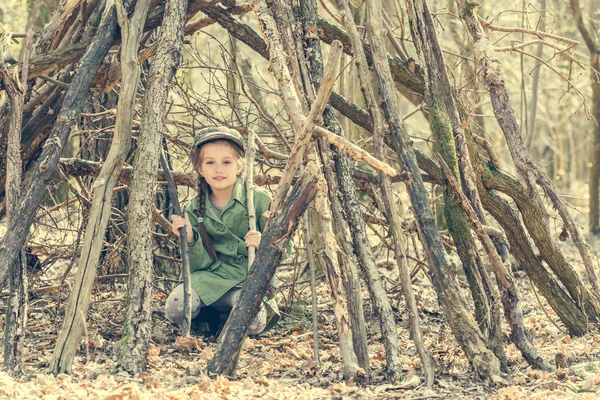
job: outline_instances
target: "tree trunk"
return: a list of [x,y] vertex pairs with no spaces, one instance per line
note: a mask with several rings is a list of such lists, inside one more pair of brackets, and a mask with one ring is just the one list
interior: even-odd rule
[[[600,320],[600,305],[595,297],[586,286],[560,250],[554,240],[544,217],[545,209],[541,201],[532,201],[526,188],[513,178],[498,170],[484,168],[482,177],[484,184],[488,190],[499,190],[513,199],[521,213],[523,222],[543,258],[562,283],[574,302],[583,310],[589,320],[593,322]],[[535,282],[540,286],[543,282]]]
[[162,133],[166,130],[164,123],[168,90],[171,81],[174,76],[180,61],[187,0],[173,0],[165,5],[165,15],[163,24],[159,31],[156,54],[152,59],[144,103],[131,184],[128,212],[128,231],[136,234],[128,236],[128,302],[120,354],[120,363],[123,368],[131,373],[138,373],[145,369],[149,342],[152,330],[151,319],[153,257],[152,212],[154,208],[153,189],[156,184],[156,171],[158,167],[161,148]]
[[[550,275],[542,270],[532,272],[536,264],[532,261],[537,258],[532,252],[531,259],[526,251],[512,249],[516,257],[523,257],[531,261],[522,263],[525,267],[532,266],[532,270],[528,272],[534,283],[555,310],[559,309],[563,312],[556,312],[571,332],[586,332],[587,320],[594,321],[598,320],[598,315],[596,302],[589,291],[566,260],[564,256],[552,241],[550,233],[544,226],[540,226],[539,221],[543,218],[540,214],[544,208],[539,204],[531,203],[523,184],[503,174],[494,166],[497,162],[495,156],[491,154],[489,162],[479,159],[475,149],[470,154],[479,161],[474,163],[486,191],[479,189],[479,193],[485,193],[491,190],[496,190],[506,194],[514,200],[522,210],[526,210],[528,217],[523,219],[528,232],[514,228],[510,224],[502,226],[508,232],[509,242],[517,241],[522,244],[518,249],[525,249],[528,245],[528,233],[538,242],[544,245],[539,249],[544,259],[564,285],[580,295],[572,298],[560,296],[561,290],[556,290],[560,284],[554,279],[548,279]],[[341,113],[363,128],[372,131],[373,126],[368,114],[359,107],[344,100],[343,108],[336,106]],[[440,170],[436,163],[421,152],[415,149],[415,154],[420,168],[427,172],[429,181],[441,184],[442,180]],[[571,311],[580,308],[585,311],[587,316],[581,320],[574,316],[583,314]],[[494,202],[485,202],[486,209],[494,215]],[[464,109],[459,108],[462,118],[467,119]],[[517,235],[511,239],[510,231]]]
[[380,9],[376,1],[371,0],[367,2],[369,20],[367,32],[373,55],[373,60],[382,96],[382,105],[392,138],[392,143],[403,169],[413,177],[407,183],[408,192],[418,223],[423,242],[432,269],[433,283],[437,293],[439,302],[459,343],[476,372],[484,379],[500,380],[498,359],[488,350],[474,321],[466,309],[464,301],[460,296],[456,281],[448,275],[450,270],[439,234],[433,220],[433,216],[412,148],[403,124],[402,117],[398,111],[397,100],[392,83],[392,76],[386,56],[382,35]]
[[[352,332],[350,326],[350,320],[348,312],[348,305],[345,288],[342,282],[342,276],[337,255],[339,252],[336,239],[333,232],[331,211],[327,195],[330,191],[325,180],[321,178],[317,184],[317,192],[315,196],[314,203],[317,208],[317,214],[320,231],[323,238],[323,252],[324,268],[331,290],[332,296],[334,301],[333,305],[340,346],[340,352],[342,356],[343,370],[344,376],[348,378],[352,377],[356,380],[361,380],[366,376],[366,372],[359,367],[353,344]],[[315,167],[318,168],[320,164],[314,150],[308,156],[308,163],[315,163]]]
[[[436,149],[452,173],[456,182],[463,182],[461,190],[465,191],[481,222],[485,221],[483,210],[477,191],[475,178],[465,140],[465,132],[460,122],[443,56],[426,2],[407,0],[407,11],[411,24],[411,30],[417,52],[423,60],[424,69],[426,102],[429,106],[432,129],[436,140]],[[463,266],[475,305],[476,318],[483,333],[489,330],[488,338],[492,349],[501,362],[501,367],[506,368],[501,332],[499,310],[495,302],[499,297],[486,271],[483,267],[470,231],[467,214],[445,178],[444,183],[444,212],[448,226]]]
[[[541,204],[541,199],[536,184],[540,186],[551,201],[560,215],[566,229],[578,250],[586,269],[596,300],[600,300],[600,286],[592,260],[590,249],[570,214],[565,202],[545,173],[530,158],[524,145],[521,131],[510,103],[504,80],[492,46],[471,4],[467,4],[465,0],[456,0],[460,16],[475,42],[474,46],[478,48],[476,54],[484,72],[483,77],[489,93],[495,116],[505,136],[511,156],[517,171],[526,184],[529,191],[530,200]],[[546,217],[543,222],[547,224]]]
[[[329,188],[329,197],[332,213],[334,230],[337,241],[341,248],[339,255],[342,276],[348,302],[348,309],[350,316],[353,343],[359,366],[369,375],[369,362],[366,327],[363,309],[363,301],[358,271],[356,265],[358,264],[353,247],[349,239],[350,235],[348,223],[343,217],[343,213],[338,195],[340,189],[328,161],[328,155],[326,150],[322,150],[322,155],[324,175]],[[324,113],[325,126],[341,134],[339,123],[331,107],[327,107]],[[342,172],[342,168],[348,168],[350,163],[336,163],[336,170],[338,174],[349,172]],[[338,149],[335,149],[339,157],[349,157]]]
[[[420,319],[416,301],[412,288],[412,284],[404,253],[405,244],[401,230],[400,213],[394,199],[390,179],[381,172],[379,172],[381,184],[380,185],[387,218],[393,241],[394,251],[402,288],[402,292],[405,298],[409,321],[410,337],[414,342],[422,364],[425,378],[425,386],[431,388],[434,382],[435,362],[433,358],[425,346],[421,329]],[[379,158],[383,159],[383,151],[375,151]]]
[[508,202],[498,196],[488,192],[483,186],[480,194],[485,207],[502,227],[506,233],[510,244],[511,252],[519,265],[523,267],[532,281],[565,325],[572,336],[582,336],[588,331],[588,318],[563,289],[553,276],[546,269],[535,254],[528,240],[527,235],[520,222]]
[[506,319],[511,329],[511,338],[516,347],[520,350],[524,357],[531,366],[543,370],[550,370],[547,363],[542,358],[532,344],[526,334],[523,319],[523,314],[514,278],[511,273],[509,260],[507,259],[503,262],[497,252],[489,236],[484,230],[482,225],[478,218],[477,214],[470,204],[466,196],[461,192],[458,184],[442,158],[440,162],[446,172],[446,176],[456,195],[459,199],[469,218],[469,222],[486,251],[493,267],[499,285],[502,293],[501,297],[504,308]]
[[[330,162],[330,151],[323,141],[319,140],[318,147],[321,158],[323,172],[327,185],[331,216],[336,243],[341,248],[336,258],[340,268],[341,278],[347,303],[353,348],[358,364],[369,377],[369,363],[366,330],[363,308],[363,302],[360,283],[356,266],[356,261],[353,257],[353,250],[349,240],[349,234],[348,225],[343,217],[338,196],[338,186]],[[323,65],[320,41],[310,33],[315,32],[318,21],[316,0],[300,2],[300,14],[303,25],[304,53],[309,64],[310,80],[316,91],[319,89],[323,76]],[[341,131],[338,119],[331,107],[327,106],[323,113],[324,125],[331,131],[339,135]],[[312,95],[312,90],[305,90]],[[315,101],[311,97],[309,101]]]
[[[27,88],[28,61],[33,31],[28,30],[26,41],[23,47],[24,60],[21,81],[14,81],[8,74],[4,62],[0,57],[0,79],[4,81],[11,111],[7,139],[6,170],[6,206],[8,223],[19,219],[19,215],[15,213],[17,202],[21,192],[22,170],[22,163],[20,151],[20,141],[24,101]],[[4,367],[10,374],[17,375],[23,371],[21,357],[26,329],[28,296],[27,291],[27,267],[24,249],[19,249],[19,255],[11,265],[10,287],[4,331]]]
[[103,243],[96,238],[104,236],[111,212],[112,191],[119,176],[118,172],[123,164],[131,146],[131,131],[134,107],[140,76],[140,69],[137,57],[137,52],[150,0],[139,0],[130,21],[127,17],[127,12],[121,3],[116,3],[116,10],[123,40],[121,48],[121,64],[124,78],[122,82],[113,142],[106,161],[93,186],[93,199],[74,285],[68,302],[66,315],[51,362],[51,371],[56,375],[60,373],[69,373],[80,339],[84,332],[86,315],[88,310],[91,291],[96,273],[96,269]]
[[[380,279],[377,269],[373,252],[366,231],[353,181],[343,173],[349,170],[344,165],[338,172],[338,178],[343,200],[345,214],[350,226],[356,254],[359,260],[359,264],[365,276],[370,295],[380,323],[381,332],[384,342],[386,353],[386,377],[388,381],[393,382],[400,379],[402,370],[396,325],[388,298]],[[366,60],[357,30],[352,18],[348,2],[344,0],[338,0],[337,4],[355,52],[355,63],[357,67],[361,88],[368,105],[375,129],[382,135],[384,127],[384,122],[377,105],[374,94],[371,88],[371,83]],[[338,156],[336,163],[344,163],[348,160]]]

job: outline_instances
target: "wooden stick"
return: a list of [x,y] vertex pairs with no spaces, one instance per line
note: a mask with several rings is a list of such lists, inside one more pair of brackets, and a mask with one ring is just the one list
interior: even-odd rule
[[316,127],[315,132],[325,139],[325,140],[346,152],[355,160],[363,160],[373,167],[392,177],[399,175],[399,173],[395,168],[371,155],[366,151],[362,149],[340,136],[333,133],[322,127]]
[[[248,129],[248,137],[246,153],[246,164],[247,172],[246,181],[247,203],[249,229],[252,231],[256,231],[256,214],[254,204],[254,183],[253,179],[254,173],[254,163],[256,150],[255,143],[255,133],[252,129]],[[254,261],[256,253],[256,247],[250,246],[248,249],[248,269],[250,269]]]
[[[66,309],[65,317],[50,364],[50,369],[53,374],[70,373],[77,348],[83,334],[83,328],[79,319],[79,310],[86,314],[89,307],[90,295],[96,273],[102,245],[98,239],[106,230],[110,216],[112,192],[115,186],[118,175],[114,174],[114,170],[120,170],[131,147],[131,121],[133,114],[140,73],[135,54],[139,46],[140,24],[143,24],[150,1],[144,0],[136,3],[134,15],[129,21],[124,5],[119,2],[107,4],[100,27],[106,24],[111,30],[103,34],[110,42],[102,42],[97,55],[102,58],[94,60],[94,68],[98,67],[111,45],[116,34],[118,21],[123,42],[121,57],[124,79],[121,86],[114,137],[106,160],[100,173],[92,186],[93,198],[85,233],[76,276]],[[92,81],[85,79],[85,87],[79,87],[75,78],[82,73],[82,66],[87,65],[82,61],[78,74],[74,78],[67,93],[60,113],[54,126],[52,136],[47,140],[40,159],[39,168],[49,174],[56,168],[60,153],[66,144],[75,119],[79,117],[82,105],[75,102],[78,90],[83,90],[85,95],[88,91]],[[71,104],[71,111],[65,115],[66,104]],[[102,37],[100,31],[95,38]],[[51,146],[52,152],[45,153]],[[97,73],[93,71],[92,78]],[[38,179],[45,177],[41,175]]]
[[507,259],[505,264],[498,254],[490,238],[486,232],[484,227],[479,220],[475,211],[464,193],[460,190],[459,185],[450,169],[441,156],[438,156],[438,160],[445,173],[446,178],[455,195],[459,200],[467,215],[469,224],[477,236],[484,248],[489,258],[491,264],[496,275],[497,281],[502,293],[501,298],[504,308],[505,317],[511,329],[511,338],[513,342],[523,355],[526,360],[532,367],[543,370],[549,370],[548,365],[535,348],[527,336],[523,319],[523,312],[515,281],[510,271],[510,263]]
[[520,28],[510,28],[497,26],[492,24],[488,22],[478,15],[476,17],[481,25],[491,30],[500,32],[515,33],[520,33],[527,34],[538,37],[544,37],[569,44],[572,46],[580,45],[578,41],[567,38],[542,31],[536,30],[532,30]]
[[[184,293],[184,319],[181,326],[182,334],[184,336],[189,336],[190,334],[192,308],[191,291],[191,275],[189,261],[187,237],[186,227],[183,226],[179,229],[182,264],[183,285]],[[185,217],[182,212],[178,198],[177,188],[174,181],[166,159],[163,152],[161,150],[160,158],[161,166],[166,178],[171,199],[173,204],[174,214]]]
[[310,275],[312,308],[312,312],[313,346],[314,360],[317,365],[320,365],[319,350],[318,316],[318,303],[316,287],[315,268],[314,252],[313,252],[311,239],[308,209],[304,214],[303,218],[306,249]]
[[[565,226],[580,254],[593,290],[592,294],[584,287],[581,294],[582,299],[593,296],[594,309],[600,305],[600,282],[597,275],[589,246],[568,211],[566,202],[557,191],[552,182],[540,167],[533,162],[525,147],[520,127],[511,106],[508,93],[499,64],[494,54],[494,50],[482,25],[496,29],[483,21],[471,8],[467,7],[465,0],[456,0],[457,7],[461,11],[460,16],[471,36],[474,42],[474,46],[479,49],[477,53],[480,67],[485,72],[484,81],[490,92],[490,97],[495,116],[498,121],[506,139],[510,153],[517,171],[528,187],[531,202],[541,203],[541,197],[535,184],[539,185],[550,199],[563,220]],[[556,40],[577,43],[561,37],[552,37]],[[550,37],[546,33],[535,31],[533,34]],[[523,33],[531,33],[524,30]],[[547,221],[543,221],[547,227]]]

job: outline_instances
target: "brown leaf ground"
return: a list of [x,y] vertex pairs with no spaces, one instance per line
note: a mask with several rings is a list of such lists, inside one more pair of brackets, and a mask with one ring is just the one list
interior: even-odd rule
[[[434,392],[420,387],[417,378],[421,376],[421,365],[415,348],[409,338],[405,315],[395,270],[382,268],[382,273],[395,313],[403,353],[404,383],[393,385],[383,382],[384,355],[376,320],[370,305],[366,302],[372,380],[369,385],[362,387],[343,379],[330,297],[325,282],[319,282],[319,366],[313,360],[310,289],[307,283],[298,284],[293,289],[281,283],[279,297],[284,319],[276,328],[258,338],[248,339],[241,356],[237,376],[209,378],[202,372],[216,349],[214,338],[179,338],[175,328],[165,321],[162,309],[163,296],[159,293],[155,300],[153,318],[154,327],[147,371],[134,377],[118,371],[119,333],[124,313],[125,284],[123,279],[101,284],[96,288],[88,317],[88,330],[73,366],[72,374],[53,377],[46,372],[64,311],[68,290],[31,295],[25,355],[25,374],[15,379],[0,371],[0,398],[15,399],[238,399],[253,398],[276,399],[351,399],[392,398],[415,399],[589,399],[600,398],[600,335],[596,330],[580,338],[572,338],[565,334],[557,318],[542,298],[538,301],[527,276],[517,271],[518,284],[524,301],[525,322],[541,355],[553,363],[557,354],[564,354],[567,368],[549,372],[532,371],[512,344],[505,347],[509,368],[505,386],[493,386],[475,379],[462,352],[456,343],[439,309],[428,279],[421,273],[414,286],[421,313],[425,340],[436,361],[436,379]],[[568,243],[563,245],[567,254],[577,263],[576,251]],[[282,282],[290,282],[291,270],[278,273]],[[286,307],[292,293],[295,300]],[[592,239],[591,246],[596,249],[598,243]],[[46,280],[44,286],[56,283]]]

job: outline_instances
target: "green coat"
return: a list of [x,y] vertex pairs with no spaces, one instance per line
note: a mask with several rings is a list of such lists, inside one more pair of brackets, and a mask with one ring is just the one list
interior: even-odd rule
[[[246,202],[246,188],[242,179],[238,178],[234,187],[232,197],[229,202],[222,210],[221,219],[216,216],[208,195],[206,199],[204,224],[219,258],[214,263],[198,235],[197,196],[185,207],[194,233],[194,243],[189,245],[189,253],[191,276],[191,285],[205,305],[210,305],[235,286],[239,286],[246,279],[248,268],[248,251],[243,237],[249,232],[248,219],[248,212]],[[268,210],[271,200],[269,193],[261,188],[255,188],[254,195],[254,204],[257,221],[257,230],[262,232],[265,226],[266,218],[262,215]],[[268,314],[266,330],[274,326],[279,320],[279,313],[275,301],[271,299],[266,302]]]

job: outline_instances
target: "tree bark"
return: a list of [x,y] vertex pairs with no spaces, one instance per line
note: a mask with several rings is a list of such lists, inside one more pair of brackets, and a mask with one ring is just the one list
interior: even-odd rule
[[511,328],[511,338],[526,360],[532,367],[543,370],[549,370],[549,367],[533,346],[526,334],[523,319],[523,313],[520,305],[520,301],[514,278],[510,270],[510,262],[506,259],[506,264],[502,261],[495,248],[490,238],[484,230],[482,225],[478,218],[477,214],[470,204],[465,194],[460,191],[460,188],[449,168],[441,158],[440,163],[446,172],[446,176],[455,193],[459,198],[462,205],[469,217],[469,222],[483,246],[489,257],[502,293],[502,301],[504,308],[506,319]]
[[[535,284],[555,310],[559,309],[563,311],[557,313],[568,328],[574,332],[587,331],[587,322],[598,320],[598,303],[573,269],[568,263],[565,257],[551,238],[547,225],[540,224],[545,216],[541,214],[545,208],[539,203],[532,203],[525,188],[522,183],[499,171],[494,162],[495,158],[492,155],[490,160],[492,164],[479,158],[474,163],[486,191],[479,189],[479,193],[485,193],[491,190],[495,190],[504,193],[513,199],[520,209],[528,233],[539,247],[541,255],[551,269],[570,292],[576,295],[571,298],[556,295],[561,292],[553,288],[553,282],[559,285],[555,279],[548,279],[548,272],[536,271],[532,268],[529,274]],[[358,106],[350,105],[337,110],[368,131],[373,131],[373,125],[367,113]],[[441,174],[436,163],[418,150],[414,149],[418,164],[428,175],[428,179],[432,182],[440,184],[442,180]],[[572,308],[584,310],[586,317],[576,322],[573,315],[581,315],[581,310],[578,314]],[[494,203],[486,202],[486,209],[494,215]],[[524,231],[522,236],[517,240],[524,245],[528,241],[527,235]],[[504,230],[516,232],[511,225],[503,225]],[[531,262],[522,262],[524,266],[536,265]],[[477,150],[470,153],[477,158]],[[459,109],[460,113],[464,115],[464,110]]]
[[91,291],[96,273],[96,269],[103,243],[97,237],[103,237],[110,217],[112,192],[118,178],[119,172],[131,147],[131,131],[134,108],[140,75],[140,69],[137,57],[137,52],[150,0],[138,0],[130,21],[127,17],[127,11],[121,2],[115,4],[123,41],[121,48],[121,63],[123,74],[119,104],[118,104],[114,138],[106,161],[98,177],[93,184],[93,199],[74,285],[70,296],[64,321],[51,362],[52,374],[69,373],[77,348],[85,327],[85,316],[88,310]]
[[156,54],[151,60],[148,85],[144,99],[141,124],[133,170],[127,219],[129,232],[135,232],[135,235],[129,235],[127,244],[129,273],[128,284],[128,303],[120,354],[120,365],[130,373],[137,373],[145,369],[149,342],[151,335],[152,269],[153,265],[152,252],[153,243],[152,226],[152,212],[154,208],[153,188],[156,184],[156,172],[158,168],[161,149],[162,132],[166,130],[164,122],[168,89],[180,62],[187,5],[188,0],[172,0],[165,5],[164,23],[159,30]]
[[563,323],[572,336],[583,336],[588,330],[588,318],[563,289],[553,276],[546,269],[535,254],[528,240],[527,235],[519,220],[507,201],[496,195],[487,192],[487,189],[483,188],[480,192],[484,206],[502,227],[506,233],[510,244],[511,252],[518,264],[523,267],[525,271]]
[[[352,377],[356,380],[362,380],[366,375],[366,370],[361,370],[358,364],[357,356],[354,349],[348,306],[347,295],[342,280],[342,275],[337,254],[339,250],[333,230],[330,205],[327,195],[331,190],[324,179],[320,179],[317,183],[317,190],[314,201],[316,209],[319,228],[322,237],[324,269],[330,286],[334,303],[333,307],[335,315],[343,366],[344,377],[348,378]],[[314,149],[308,156],[308,163],[315,163],[315,167],[319,167],[320,163],[316,157]]]
[[[465,141],[465,133],[459,118],[446,68],[445,62],[429,10],[425,1],[407,0],[407,11],[411,25],[412,36],[419,56],[423,59],[426,101],[430,110],[429,116],[436,141],[436,149],[452,173],[455,181],[462,182],[462,188],[476,211],[480,222],[484,223],[485,219],[482,205],[477,192],[475,177]],[[501,333],[499,308],[496,302],[499,297],[480,259],[470,231],[467,215],[446,179],[444,179],[444,214],[470,287],[475,307],[477,321],[483,333],[488,332],[488,339],[492,349],[500,361],[502,368],[506,367]]]
[[[322,140],[318,140],[315,149],[320,154],[320,161],[311,158],[311,162],[321,163],[324,179],[321,189],[326,188],[326,195],[322,190],[318,192],[314,203],[317,210],[317,220],[320,225],[324,244],[327,251],[323,252],[325,268],[336,305],[336,319],[338,323],[340,347],[345,365],[346,375],[364,382],[365,373],[368,380],[369,366],[366,332],[360,289],[355,267],[348,265],[348,258],[343,256],[339,248],[352,253],[346,234],[348,230],[340,213],[337,186],[330,163],[330,151]],[[300,3],[298,16],[302,23],[302,39],[297,39],[303,51],[297,55],[301,69],[308,77],[304,85],[304,94],[309,104],[314,102],[314,91],[319,90],[323,79],[323,62],[320,42],[314,34],[318,21],[316,0],[309,0]],[[338,120],[328,105],[323,113],[326,127],[331,125]],[[334,117],[327,119],[327,115]]]
[[[387,211],[388,221],[395,247],[395,252],[402,283],[402,289],[405,296],[410,320],[411,337],[415,343],[423,366],[426,386],[431,387],[434,379],[434,366],[433,359],[424,346],[420,329],[420,323],[412,288],[406,267],[403,261],[403,253],[401,243],[400,223],[391,198],[391,183],[389,177],[380,171],[379,179]],[[366,59],[354,24],[350,19],[350,10],[347,2],[338,2],[338,6],[341,10],[343,21],[350,36],[350,40],[357,54],[356,63],[361,84],[361,89],[365,97],[374,125],[374,145],[376,158],[384,159],[383,141],[385,126],[381,112],[378,108],[374,93],[370,86],[370,78]],[[387,335],[389,331],[385,327],[389,326],[389,320],[385,320],[381,316],[382,334]],[[391,357],[388,349],[388,371]],[[398,340],[394,329],[394,335],[393,339]],[[378,312],[386,312],[385,309],[379,309]],[[399,377],[399,370],[397,374],[393,379]],[[383,306],[390,307],[388,304]]]
[[[496,169],[484,169],[483,180],[487,190],[497,190],[507,195],[513,199],[521,213],[524,225],[539,250],[542,257],[564,286],[570,295],[573,302],[583,310],[589,320],[594,322],[600,320],[600,305],[595,297],[584,284],[580,277],[570,264],[553,239],[544,217],[545,208],[541,201],[532,201],[526,188],[513,178]],[[544,283],[536,282],[538,287]]]
[[272,216],[279,208],[298,168],[304,153],[309,146],[312,136],[312,132],[316,124],[316,120],[322,113],[327,103],[337,75],[341,53],[341,46],[338,42],[332,46],[327,67],[329,70],[324,73],[322,85],[308,115],[303,115],[303,107],[297,93],[293,89],[292,78],[286,66],[285,54],[282,49],[278,33],[273,19],[269,14],[267,5],[259,1],[254,5],[269,45],[271,67],[278,83],[286,109],[297,131],[295,143],[285,167],[278,187],[271,204],[269,212]]
[[[369,362],[366,327],[363,309],[363,301],[357,266],[357,262],[352,245],[349,239],[350,235],[348,224],[344,219],[338,194],[339,190],[334,173],[329,163],[328,149],[324,149],[324,146],[320,146],[324,174],[327,184],[333,222],[333,231],[340,249],[338,253],[338,261],[340,266],[342,281],[346,293],[354,351],[357,358],[358,365],[369,375]],[[340,127],[334,112],[329,106],[324,113],[325,126],[332,128],[340,132]]]
[[[443,58],[426,4],[421,1],[409,1],[407,3],[407,13],[409,17],[412,34],[417,52],[423,61],[425,82],[426,101],[430,110],[429,116],[434,136],[436,140],[436,149],[448,166],[455,179],[461,181],[461,172],[470,167],[467,154],[466,159],[459,160],[460,156],[456,150],[461,140],[464,146],[464,134],[458,122],[457,116],[450,115],[456,112],[449,87],[449,83]],[[483,285],[483,279],[477,266],[476,248],[468,225],[467,216],[448,184],[443,184],[444,192],[444,215],[461,261],[470,289],[475,307],[476,320],[484,333],[492,322],[488,318],[491,311]],[[476,190],[471,192],[473,198],[479,201]],[[497,356],[502,359],[503,355],[496,352]]]
[[[402,289],[406,304],[409,320],[410,337],[414,342],[423,366],[426,387],[433,387],[435,367],[435,361],[425,346],[421,329],[420,319],[416,300],[413,292],[411,279],[403,249],[406,247],[404,238],[401,229],[400,212],[397,205],[394,201],[391,183],[389,178],[380,172],[380,187],[393,242],[395,256],[400,278]],[[383,151],[381,148],[375,151],[379,158],[383,158]],[[383,141],[380,146],[383,147]]]

